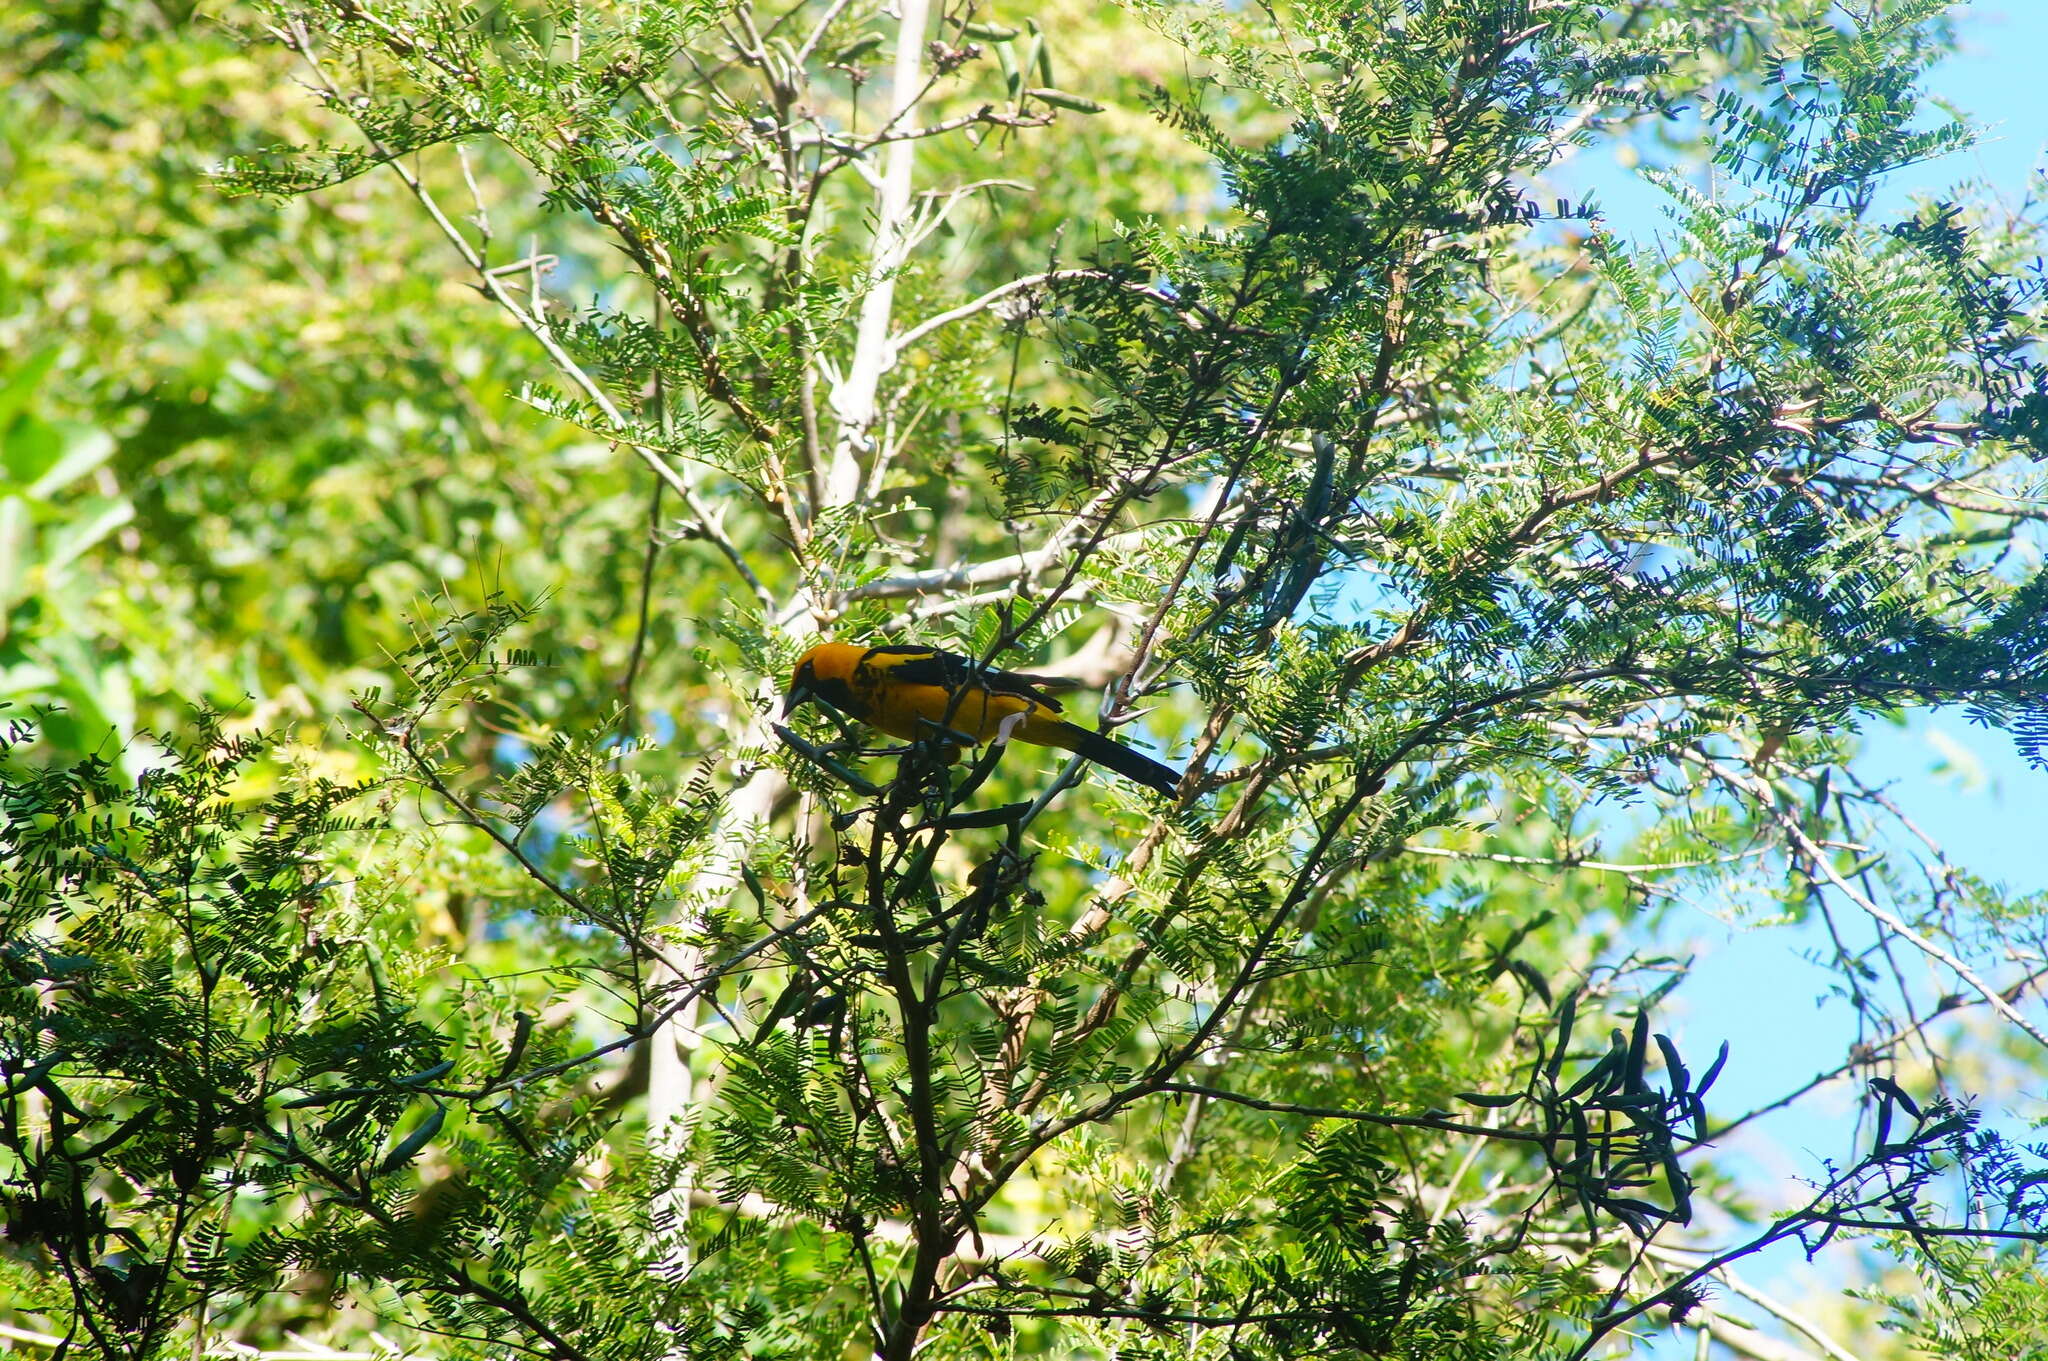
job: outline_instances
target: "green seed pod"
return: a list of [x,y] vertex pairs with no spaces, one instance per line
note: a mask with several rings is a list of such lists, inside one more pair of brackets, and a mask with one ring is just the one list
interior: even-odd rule
[[390,1150],[378,1167],[378,1174],[388,1174],[406,1165],[432,1140],[442,1127],[446,1118],[446,1108],[437,1104],[433,1111],[403,1140]]
[[1104,111],[1105,105],[1091,99],[1054,89],[1044,88],[1033,88],[1026,91],[1027,96],[1054,106],[1082,113],[1092,114]]
[[838,53],[833,59],[834,64],[848,65],[873,52],[880,47],[884,40],[882,35],[877,33],[869,33],[860,36]]

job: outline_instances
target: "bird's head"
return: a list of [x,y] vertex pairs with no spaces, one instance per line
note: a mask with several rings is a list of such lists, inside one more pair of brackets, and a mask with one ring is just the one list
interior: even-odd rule
[[810,700],[817,699],[843,711],[847,708],[848,681],[863,649],[848,644],[822,643],[809,648],[797,661],[786,692],[782,713],[785,718]]
[[785,693],[782,716],[787,718],[815,695],[817,678],[815,660],[807,653],[797,663]]

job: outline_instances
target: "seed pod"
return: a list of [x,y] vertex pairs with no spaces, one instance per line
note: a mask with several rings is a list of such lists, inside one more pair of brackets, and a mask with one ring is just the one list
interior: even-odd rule
[[1515,1105],[1523,1099],[1520,1093],[1500,1094],[1488,1094],[1472,1092],[1460,1092],[1455,1094],[1459,1100],[1484,1108],[1498,1109]]
[[1643,1090],[1649,1035],[1647,1011],[1639,1011],[1632,1027],[1628,1050],[1625,1079],[1626,1091],[1635,1092]]
[[395,1084],[403,1086],[413,1086],[436,1080],[452,1071],[454,1064],[452,1060],[445,1060],[422,1071],[394,1079]]
[[493,1081],[502,1081],[514,1071],[523,1055],[531,1036],[535,1018],[523,1012],[516,1012],[515,1017],[515,1029],[505,1057]]
[[1576,1009],[1576,994],[1571,994],[1565,998],[1558,1011],[1558,1034],[1555,1047],[1547,1066],[1547,1076],[1554,1085],[1559,1076],[1570,1044]]
[[1662,1055],[1670,1082],[1672,1096],[1683,1099],[1687,1094],[1689,1086],[1689,1074],[1674,1044],[1668,1036],[1658,1032],[1653,1038]]
[[1730,1051],[1728,1043],[1724,1040],[1720,1045],[1715,1059],[1703,1076],[1695,1090],[1696,1095],[1703,1097],[1713,1084],[1728,1059]]
[[884,40],[882,35],[877,33],[869,33],[861,36],[837,53],[832,62],[838,65],[848,65],[871,53],[881,46]]
[[432,1112],[402,1141],[393,1147],[380,1164],[378,1170],[380,1175],[396,1171],[417,1155],[440,1130],[446,1118],[446,1107],[437,1104]]
[[1104,111],[1105,105],[1091,99],[1050,88],[1032,88],[1026,91],[1027,96],[1058,107],[1081,113],[1093,114]]

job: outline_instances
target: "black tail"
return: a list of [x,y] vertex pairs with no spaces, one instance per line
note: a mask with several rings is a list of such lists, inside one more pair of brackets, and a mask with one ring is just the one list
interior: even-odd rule
[[1174,796],[1182,776],[1169,767],[1103,734],[1073,725],[1067,725],[1072,742],[1069,750],[1143,786],[1168,796]]

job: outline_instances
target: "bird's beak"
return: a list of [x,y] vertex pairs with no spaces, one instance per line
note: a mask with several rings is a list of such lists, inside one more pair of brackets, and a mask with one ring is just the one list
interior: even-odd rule
[[786,693],[780,716],[786,719],[812,697],[808,687],[799,684],[794,686]]

